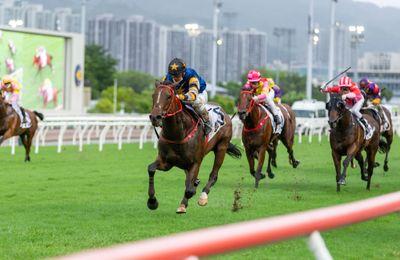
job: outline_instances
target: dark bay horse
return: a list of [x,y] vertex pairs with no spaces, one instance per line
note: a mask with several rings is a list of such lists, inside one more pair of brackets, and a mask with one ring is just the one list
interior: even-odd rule
[[25,111],[29,116],[31,120],[31,126],[28,128],[20,128],[21,121],[18,115],[13,108],[9,104],[5,102],[3,95],[1,95],[0,98],[0,145],[7,139],[13,136],[19,136],[21,141],[24,146],[25,150],[25,161],[30,161],[30,150],[33,138],[38,126],[37,116],[42,120],[44,119],[44,115],[36,111],[26,110]]
[[185,189],[184,196],[176,212],[185,214],[189,199],[195,195],[196,191],[198,173],[203,159],[208,152],[213,151],[215,155],[214,163],[207,183],[203,189],[198,202],[199,206],[205,206],[208,201],[208,194],[212,186],[216,183],[218,176],[218,172],[223,162],[226,153],[240,159],[241,153],[236,146],[230,143],[232,135],[232,125],[230,117],[224,112],[225,123],[210,141],[204,135],[204,128],[199,119],[194,117],[187,109],[183,107],[182,102],[176,97],[175,90],[175,85],[165,82],[161,83],[157,82],[153,95],[153,104],[150,118],[153,126],[161,126],[162,130],[158,144],[158,155],[155,161],[148,166],[149,182],[148,194],[149,198],[147,204],[148,208],[154,210],[158,208],[158,202],[155,196],[154,177],[156,170],[166,171],[170,170],[174,166],[184,170],[186,174]]
[[[393,126],[390,111],[384,106],[383,105],[373,106],[372,107],[367,105],[367,101],[366,103],[365,101],[364,106],[361,110],[362,115],[363,114],[368,114],[372,117],[379,123],[380,127],[383,126],[384,122],[383,121],[385,116],[386,116],[389,126],[387,129],[382,129],[382,131],[380,131],[380,135],[385,138],[385,140],[381,139],[380,142],[380,147],[379,151],[383,153],[385,153],[384,166],[383,168],[386,173],[389,169],[388,164],[388,157],[392,142],[393,142]],[[377,166],[379,166],[378,162],[377,164],[376,162]]]
[[[240,118],[244,125],[242,132],[242,140],[245,148],[250,170],[250,174],[255,177],[255,187],[258,187],[259,180],[265,178],[264,174],[261,173],[265,158],[265,153],[268,152],[268,160],[267,173],[269,178],[274,178],[274,173],[272,172],[271,165],[276,166],[276,149],[279,138],[285,146],[289,154],[289,161],[295,169],[299,163],[294,157],[292,148],[294,139],[295,121],[295,116],[291,108],[285,105],[280,107],[285,118],[285,125],[280,135],[275,137],[273,133],[271,119],[261,104],[258,104],[252,100],[253,95],[252,91],[246,90],[242,90],[240,94],[238,105],[238,113]],[[257,171],[254,169],[255,165],[253,160],[258,159]]]
[[[364,140],[364,130],[357,121],[345,104],[340,95],[331,95],[330,101],[326,105],[329,115],[329,124],[331,129],[330,134],[330,143],[332,151],[332,156],[335,167],[336,173],[337,191],[340,191],[340,185],[346,185],[346,172],[349,164],[354,157],[356,159],[360,167],[361,175],[361,179],[367,182],[367,189],[369,190],[374,167],[376,153],[377,153],[379,145],[379,125],[370,115],[363,115],[368,122],[375,130],[372,137],[368,140]],[[365,150],[367,155],[367,166],[365,165],[362,154],[362,150]],[[341,161],[342,155],[346,157],[343,162],[343,170],[341,173]]]

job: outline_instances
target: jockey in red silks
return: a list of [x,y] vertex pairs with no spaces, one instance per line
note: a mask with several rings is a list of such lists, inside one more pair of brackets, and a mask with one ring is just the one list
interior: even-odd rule
[[338,86],[327,87],[326,89],[322,89],[321,91],[327,93],[337,93],[342,95],[342,100],[345,101],[347,107],[348,107],[352,114],[354,114],[365,127],[367,131],[366,136],[372,136],[373,130],[369,123],[365,119],[360,112],[364,102],[364,98],[360,90],[350,77],[345,76],[340,78]]
[[365,92],[366,96],[367,99],[371,101],[374,106],[380,105],[381,103],[381,91],[379,87],[376,83],[370,81],[366,78],[363,78],[360,82],[359,84],[361,89]]
[[252,90],[254,95],[253,100],[256,102],[261,103],[265,105],[269,108],[272,113],[274,117],[274,121],[277,125],[277,129],[279,128],[278,126],[282,124],[281,120],[279,116],[277,108],[274,102],[275,93],[271,86],[271,85],[267,78],[262,78],[260,72],[255,70],[250,70],[247,76],[248,80],[244,87],[246,89]]

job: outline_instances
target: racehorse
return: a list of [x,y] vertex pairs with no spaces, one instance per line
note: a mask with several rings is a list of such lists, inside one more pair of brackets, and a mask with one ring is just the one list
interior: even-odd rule
[[[380,140],[380,147],[379,152],[385,153],[384,166],[383,168],[386,173],[389,169],[388,164],[388,156],[393,140],[393,127],[390,111],[386,107],[382,105],[377,105],[381,108],[374,108],[374,106],[368,106],[367,102],[367,98],[365,93],[363,90],[362,94],[363,93],[365,100],[363,107],[360,112],[364,114],[368,114],[374,118],[378,122],[380,126],[384,124],[385,117],[386,117],[388,126],[389,125],[388,129],[384,128],[380,131],[381,135],[387,140]],[[380,165],[377,163],[375,164],[378,166]]]
[[[261,104],[258,104],[252,99],[253,95],[252,91],[243,89],[240,93],[238,105],[238,113],[240,118],[244,125],[242,132],[242,140],[245,148],[250,170],[250,174],[255,178],[255,187],[258,187],[259,180],[265,178],[264,174],[261,173],[265,158],[265,153],[268,152],[268,162],[267,171],[268,177],[272,179],[275,176],[271,169],[271,164],[276,167],[276,148],[279,138],[285,146],[289,154],[289,161],[295,169],[299,165],[299,161],[295,159],[292,148],[293,144],[295,126],[296,126],[294,112],[286,105],[279,105],[282,111],[285,119],[285,125],[281,134],[276,138],[273,133],[272,122],[265,109]],[[253,169],[255,168],[254,159],[258,160],[257,170]]]
[[20,118],[13,108],[6,102],[2,94],[0,97],[0,145],[7,139],[13,136],[19,136],[21,141],[24,146],[25,150],[25,162],[30,161],[30,150],[33,138],[38,126],[38,122],[37,117],[41,120],[45,119],[44,118],[43,114],[36,111],[24,110],[27,114],[31,120],[31,126],[28,128],[20,128],[21,122]]
[[208,202],[208,195],[212,186],[216,183],[219,170],[223,162],[226,153],[236,158],[240,158],[241,154],[240,150],[234,145],[230,143],[232,135],[232,126],[231,119],[225,112],[221,111],[224,115],[225,123],[215,135],[209,140],[204,134],[204,127],[200,119],[189,111],[176,96],[175,89],[176,85],[169,82],[156,82],[156,86],[153,95],[153,101],[152,110],[150,116],[151,123],[155,127],[162,126],[162,131],[158,143],[158,155],[155,161],[148,166],[149,183],[148,192],[149,198],[147,203],[148,209],[155,210],[158,206],[158,202],[155,196],[154,177],[156,170],[166,171],[170,170],[174,166],[184,170],[186,174],[185,187],[186,185],[184,196],[176,213],[186,213],[189,199],[195,195],[198,182],[197,178],[202,161],[206,154],[213,150],[215,157],[214,163],[207,183],[204,187],[197,203],[201,206],[205,206]]
[[36,53],[35,53],[33,61],[33,65],[37,67],[38,71],[39,72],[47,66],[49,66],[51,70],[53,70],[52,61],[52,57],[51,55],[47,53],[46,49],[44,47],[40,47],[36,49]]
[[[360,166],[361,178],[362,180],[367,181],[367,189],[369,190],[374,167],[375,158],[379,145],[379,125],[370,115],[363,115],[368,122],[375,130],[372,137],[368,140],[365,140],[364,135],[364,131],[360,124],[357,121],[355,117],[346,106],[340,95],[331,95],[330,101],[326,105],[329,115],[329,124],[331,129],[330,134],[330,143],[332,151],[332,156],[335,167],[336,173],[337,191],[340,191],[340,185],[346,185],[346,172],[349,164],[354,157]],[[363,159],[362,152],[365,149],[367,156],[367,168]],[[346,156],[343,162],[343,170],[341,173],[341,160],[342,156]]]
[[45,80],[41,87],[40,85],[39,91],[39,95],[43,98],[43,108],[47,108],[48,103],[53,102],[54,106],[54,108],[57,108],[58,104],[58,89],[54,87],[53,86],[53,85],[49,79],[45,79]]

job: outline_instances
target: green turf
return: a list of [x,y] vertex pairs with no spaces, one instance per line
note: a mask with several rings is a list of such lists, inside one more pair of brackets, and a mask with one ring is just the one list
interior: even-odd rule
[[[41,148],[39,155],[33,155],[31,164],[23,163],[23,150],[17,149],[17,156],[9,156],[9,148],[1,148],[0,195],[0,259],[28,259],[62,255],[90,248],[102,247],[120,243],[206,227],[282,214],[352,201],[400,190],[400,139],[396,138],[392,148],[389,173],[384,174],[382,168],[376,170],[373,178],[371,191],[365,191],[365,183],[360,180],[358,168],[350,170],[347,186],[343,188],[341,193],[336,193],[335,179],[329,144],[325,141],[321,144],[296,144],[295,153],[301,164],[298,169],[293,169],[288,165],[286,151],[280,146],[275,180],[263,180],[257,192],[253,188],[253,179],[249,176],[246,158],[239,160],[227,158],[221,170],[219,180],[210,193],[208,206],[201,208],[196,203],[199,193],[191,200],[187,215],[176,215],[175,211],[184,193],[184,174],[176,169],[155,175],[156,193],[160,204],[158,210],[152,212],[146,208],[148,179],[146,168],[156,155],[156,151],[148,145],[140,152],[136,144],[124,145],[123,150],[118,152],[116,145],[106,145],[104,152],[98,152],[97,146],[85,146],[83,152],[79,153],[76,147],[67,147],[58,155],[55,147]],[[400,259],[400,214],[393,214],[384,217],[321,234],[335,259]],[[312,257],[307,248],[306,239],[298,239],[241,251],[216,258],[257,259],[308,259]],[[238,212],[231,212],[234,191],[240,184],[241,188],[243,209]],[[203,186],[211,168],[212,156],[208,156],[202,167],[200,176]],[[378,159],[382,162],[382,154]]]

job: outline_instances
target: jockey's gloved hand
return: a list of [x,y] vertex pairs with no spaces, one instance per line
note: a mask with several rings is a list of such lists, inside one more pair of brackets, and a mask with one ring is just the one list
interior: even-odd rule
[[176,97],[181,100],[185,100],[185,95],[181,94],[177,94]]
[[258,96],[255,96],[251,98],[256,102],[260,101],[259,100]]
[[345,93],[343,96],[342,94],[342,100],[346,100],[347,96]]

